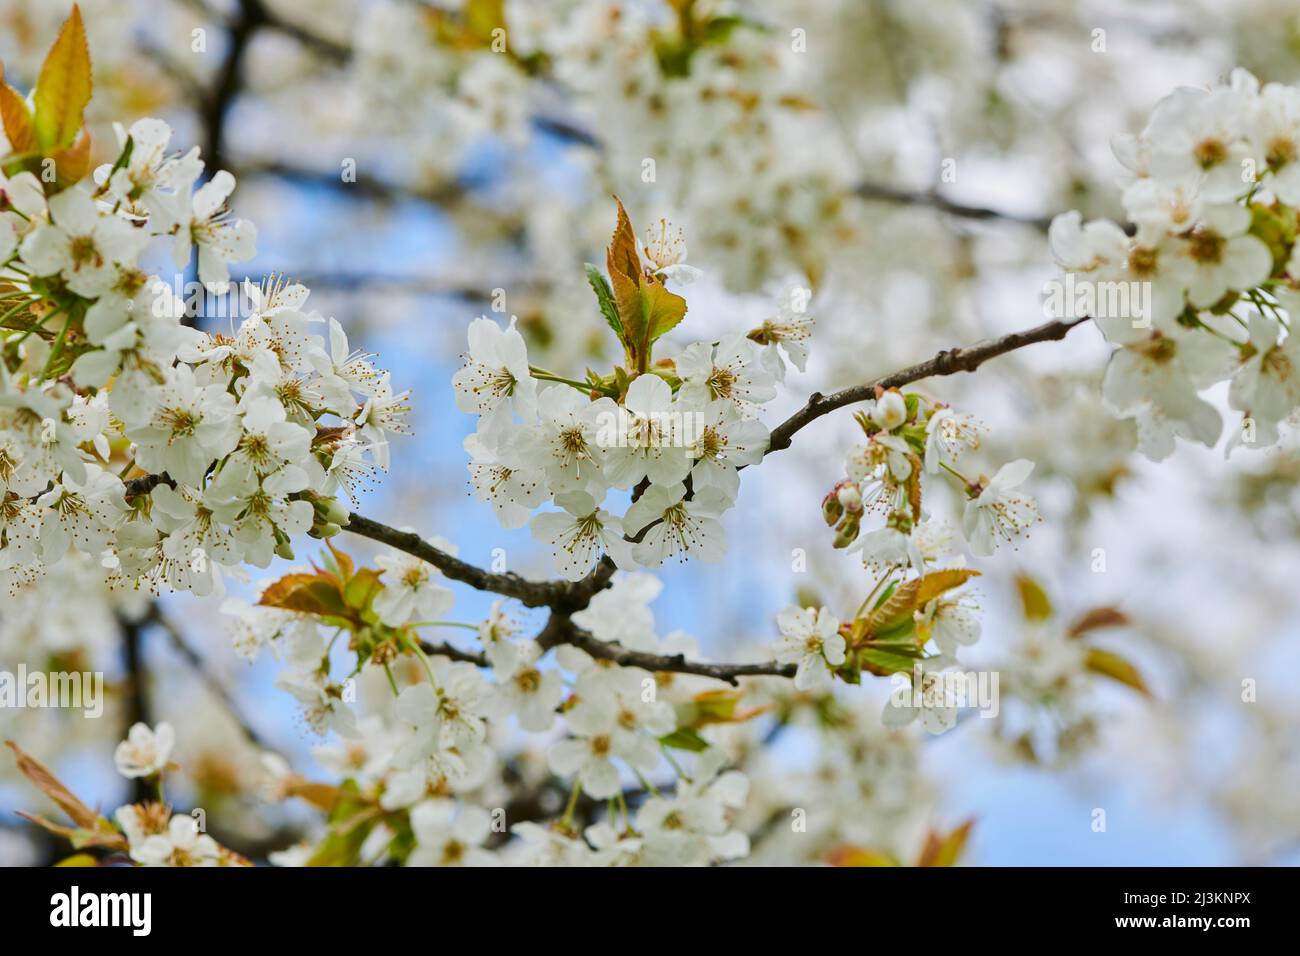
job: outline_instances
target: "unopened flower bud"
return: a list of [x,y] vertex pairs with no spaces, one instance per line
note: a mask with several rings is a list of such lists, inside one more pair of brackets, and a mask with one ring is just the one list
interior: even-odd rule
[[335,497],[323,497],[316,504],[319,514],[328,522],[341,527],[347,524],[352,513]]
[[885,391],[880,395],[870,413],[871,420],[880,428],[887,431],[891,430],[902,424],[907,419],[907,406],[902,394],[894,390]]
[[832,546],[838,548],[845,548],[855,540],[858,535],[860,528],[861,514],[846,514],[844,518],[836,528],[837,533]]
[[860,513],[863,509],[861,490],[855,482],[840,482],[837,487],[836,496],[840,505],[847,511],[851,513]]

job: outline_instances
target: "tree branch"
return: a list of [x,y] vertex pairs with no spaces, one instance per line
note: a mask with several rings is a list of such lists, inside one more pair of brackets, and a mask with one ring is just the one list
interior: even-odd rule
[[813,421],[841,407],[874,398],[877,388],[896,388],[925,378],[974,371],[987,360],[1035,343],[1063,339],[1071,329],[1089,319],[1057,320],[970,346],[940,351],[931,359],[898,371],[872,382],[847,388],[829,395],[814,392],[802,407],[771,432],[768,454],[789,447],[794,434]]
[[490,591],[516,599],[528,607],[551,607],[562,602],[568,591],[567,581],[529,581],[512,572],[500,573],[489,572],[463,561],[435,547],[413,532],[404,532],[354,513],[345,526],[345,530],[384,544],[423,560],[436,567],[448,578],[466,583],[479,590]]
[[774,662],[760,663],[708,663],[687,660],[683,654],[659,655],[628,649],[617,643],[601,641],[589,632],[575,625],[566,614],[553,613],[535,640],[544,651],[560,645],[567,644],[580,648],[595,658],[612,662],[621,666],[635,667],[657,673],[679,673],[697,675],[724,681],[734,686],[738,685],[740,676],[760,676],[793,677],[797,669],[792,665],[782,665]]
[[433,644],[429,642],[420,640],[420,649],[427,655],[437,655],[446,657],[454,661],[471,663],[479,667],[487,668],[490,663],[485,654],[461,650],[448,643]]

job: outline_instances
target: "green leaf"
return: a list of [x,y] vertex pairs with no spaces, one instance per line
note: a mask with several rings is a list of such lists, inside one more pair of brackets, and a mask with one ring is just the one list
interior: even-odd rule
[[361,849],[370,833],[378,823],[377,819],[369,818],[340,832],[331,832],[317,848],[305,865],[313,867],[349,866],[358,864]]
[[596,296],[601,313],[610,327],[621,340],[623,336],[623,329],[614,299],[613,292],[604,276],[594,264],[586,263],[585,268],[588,281]]
[[344,599],[348,607],[356,611],[364,611],[369,609],[375,595],[382,591],[384,586],[379,579],[380,572],[370,568],[362,568],[346,584],[344,590]]
[[33,98],[35,109],[35,130],[39,146],[48,153],[72,143],[83,124],[84,109],[91,99],[92,85],[91,64],[84,27],[78,7],[74,4],[71,14],[62,27],[42,66]]
[[659,738],[660,743],[666,747],[693,752],[701,752],[708,749],[709,744],[695,730],[688,728],[680,728],[671,733]]
[[953,568],[939,570],[926,575],[920,579],[916,597],[918,609],[923,607],[935,598],[948,591],[956,588],[964,584],[973,577],[979,576],[980,572],[972,569]]
[[878,637],[896,633],[906,624],[910,623],[914,613],[947,591],[961,586],[974,576],[978,576],[979,572],[971,569],[952,568],[939,570],[902,583],[887,593],[887,598],[881,601],[860,624],[864,626],[862,635]]
[[919,648],[894,645],[887,649],[872,645],[868,645],[858,649],[857,653],[865,668],[878,676],[885,676],[898,672],[912,673],[916,661],[924,658],[924,654]]

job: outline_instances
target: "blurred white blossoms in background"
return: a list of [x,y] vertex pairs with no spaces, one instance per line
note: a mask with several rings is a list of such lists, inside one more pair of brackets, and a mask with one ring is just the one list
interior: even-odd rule
[[[1139,136],[1118,138],[1114,152],[1134,176],[1122,195],[1125,212],[1138,228],[1132,238],[1112,222],[1083,223],[1077,211],[1058,216],[1051,226],[1051,249],[1064,270],[1104,285],[1109,283],[1147,292],[1148,308],[1107,308],[1107,299],[1098,288],[1096,324],[1117,348],[1106,373],[1104,396],[1117,414],[1137,420],[1141,451],[1156,461],[1173,453],[1176,436],[1212,447],[1224,432],[1220,413],[1199,394],[1222,381],[1230,381],[1229,405],[1242,415],[1225,448],[1270,446],[1277,441],[1277,425],[1300,408],[1300,392],[1286,317],[1298,301],[1294,220],[1300,197],[1300,90],[1272,82],[1262,87],[1250,73],[1237,69],[1227,84],[1204,89],[1181,88],[1159,102]],[[1255,385],[1264,367],[1277,386],[1257,391]]]

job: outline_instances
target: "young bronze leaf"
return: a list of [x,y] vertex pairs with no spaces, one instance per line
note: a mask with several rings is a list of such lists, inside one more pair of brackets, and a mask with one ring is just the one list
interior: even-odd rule
[[1130,624],[1130,620],[1123,612],[1116,608],[1107,606],[1092,608],[1086,612],[1071,625],[1067,633],[1069,637],[1075,638],[1095,630],[1114,627],[1123,627]]
[[1150,691],[1142,677],[1133,664],[1118,654],[1095,647],[1089,648],[1085,661],[1086,668],[1093,672],[1110,678],[1133,688],[1146,696],[1150,696]]
[[328,538],[325,543],[328,550],[332,556],[342,578],[345,583],[353,576],[355,569],[355,564],[350,555],[335,546]]
[[618,208],[617,224],[607,254],[607,265],[624,346],[629,364],[640,373],[648,367],[652,344],[658,338],[681,322],[686,312],[686,303],[684,299],[668,291],[661,280],[645,273],[641,263],[634,231],[621,200],[615,197]]
[[921,867],[950,867],[955,865],[967,842],[975,821],[971,818],[945,836],[941,836],[933,830],[927,836],[926,842],[917,865]]
[[36,137],[41,148],[48,152],[72,143],[83,124],[84,109],[91,99],[92,85],[91,62],[79,7],[74,4],[71,14],[61,29],[42,66],[34,95]]
[[335,578],[327,573],[291,573],[277,580],[264,591],[258,604],[311,614],[347,617],[347,609]]
[[84,804],[44,765],[21,749],[13,740],[7,740],[6,744],[14,753],[18,769],[28,780],[62,809],[67,816],[83,829],[95,829],[99,815]]
[[91,140],[88,131],[83,130],[70,146],[54,148],[49,154],[54,161],[59,183],[65,186],[78,181],[86,176],[89,171],[91,158]]
[[895,867],[900,865],[897,860],[886,852],[853,845],[841,845],[828,852],[825,858],[826,863],[831,866],[840,867]]
[[331,785],[309,781],[300,778],[286,785],[284,792],[287,796],[297,797],[318,808],[330,813],[346,795],[340,788]]
[[912,466],[910,473],[905,485],[912,516],[913,523],[920,523],[922,515],[922,498],[921,475],[923,463],[920,457],[914,453],[908,453],[908,459]]
[[642,271],[635,235],[625,208],[620,199],[614,196],[617,206],[616,226],[607,253],[607,270],[617,291],[620,280],[625,280],[639,287]]
[[31,153],[37,150],[37,140],[32,118],[23,98],[19,93],[3,81],[3,68],[0,64],[0,120],[3,124],[4,132],[14,153]]

